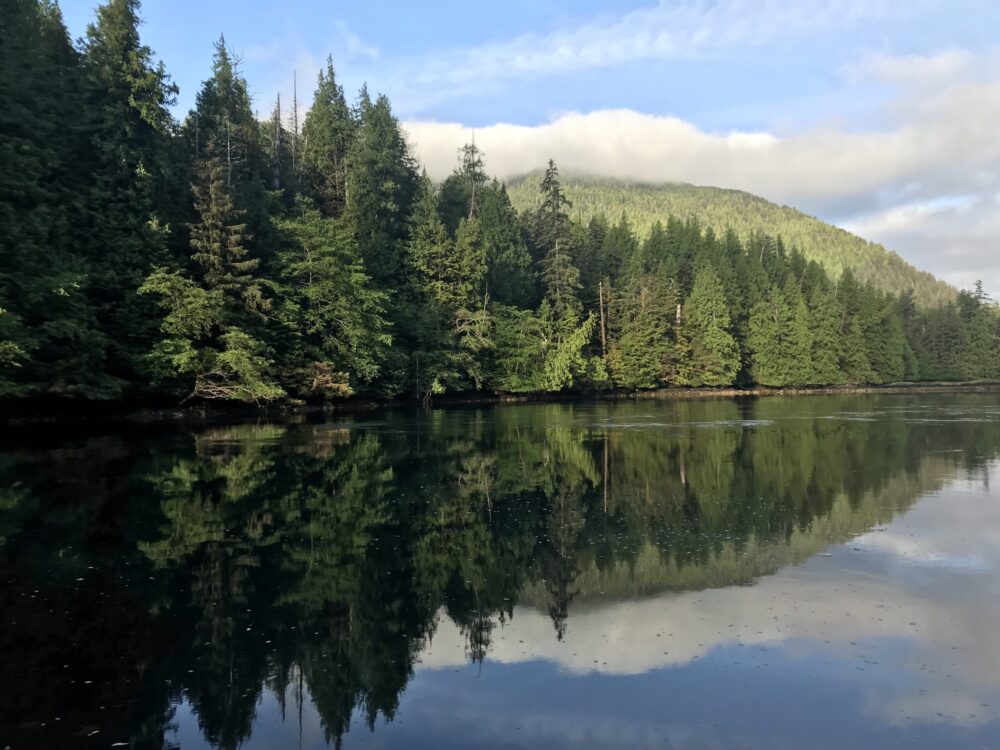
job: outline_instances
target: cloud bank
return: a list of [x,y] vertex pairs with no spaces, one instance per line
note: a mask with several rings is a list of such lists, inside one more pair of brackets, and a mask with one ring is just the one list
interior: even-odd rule
[[[964,288],[980,277],[995,296],[1000,296],[1000,217],[1000,141],[995,124],[1000,120],[1000,54],[951,51],[931,56],[871,57],[842,72],[846,79],[869,86],[885,86],[890,94],[877,113],[879,125],[861,131],[825,125],[787,134],[764,132],[709,132],[678,118],[617,109],[563,113],[535,127],[500,123],[475,130],[476,143],[485,151],[489,170],[503,178],[539,168],[551,157],[565,170],[646,181],[680,181],[745,190],[825,218],[898,251],[910,262]],[[457,147],[471,139],[473,131],[459,123],[416,120],[405,123],[414,151],[433,177],[443,177],[455,167]]]

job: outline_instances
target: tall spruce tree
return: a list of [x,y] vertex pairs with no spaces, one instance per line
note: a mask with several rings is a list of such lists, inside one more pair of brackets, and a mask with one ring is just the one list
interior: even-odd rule
[[213,161],[221,166],[224,185],[236,209],[243,211],[243,220],[254,239],[254,254],[266,262],[275,249],[271,218],[274,210],[267,189],[272,183],[273,171],[265,149],[268,127],[261,127],[254,114],[248,84],[239,69],[239,61],[228,48],[224,37],[220,37],[214,48],[211,77],[206,80],[197,94],[195,108],[188,115],[181,130],[190,162],[189,180],[192,185],[202,178],[203,164]]
[[88,293],[92,277],[89,254],[78,229],[85,224],[86,209],[81,198],[89,189],[90,177],[79,156],[87,151],[86,132],[79,124],[84,105],[82,72],[79,57],[71,44],[57,4],[33,0],[4,0],[0,12],[0,295],[0,398],[31,396],[72,396],[97,399],[118,397],[125,383],[109,374],[105,355],[109,341],[99,327]]
[[488,179],[484,167],[483,153],[473,142],[462,147],[460,164],[453,173],[442,183],[439,198],[439,209],[443,221],[451,234],[455,236],[460,220],[478,217],[483,195],[488,185]]
[[732,384],[739,370],[739,353],[735,341],[730,332],[731,323],[723,286],[713,268],[707,267],[699,271],[694,280],[692,291],[685,304],[683,325],[687,326],[691,355],[689,385],[723,386]]
[[752,355],[752,374],[755,382],[770,386],[807,385],[816,382],[812,361],[813,341],[808,310],[795,282],[792,275],[784,289],[773,287],[767,299],[757,302],[750,315],[748,344]]
[[788,356],[791,385],[809,385],[817,382],[812,360],[813,339],[812,322],[808,308],[800,289],[799,276],[789,273],[783,292],[790,314],[790,329],[788,333]]
[[192,398],[237,400],[259,403],[281,397],[286,393],[275,381],[274,364],[267,346],[256,334],[263,326],[263,312],[270,308],[271,300],[264,296],[260,281],[255,275],[259,260],[245,257],[246,225],[240,222],[242,211],[235,208],[227,184],[227,167],[216,157],[202,163],[200,181],[195,187],[195,205],[200,221],[191,228],[192,259],[200,271],[198,281],[162,268],[154,271],[140,288],[141,293],[154,295],[165,315],[160,326],[163,337],[153,348],[150,359],[159,380],[166,387],[189,390],[185,400]]
[[153,267],[167,262],[168,219],[161,210],[171,166],[168,158],[173,122],[168,109],[177,91],[160,63],[154,63],[151,49],[140,42],[139,0],[110,0],[96,9],[96,21],[88,26],[82,47],[86,94],[85,110],[91,134],[90,165],[93,181],[89,197],[89,251],[92,269],[90,292],[101,326],[109,338],[108,367],[117,376],[134,380],[141,369],[141,356],[156,328],[151,305],[136,292]]
[[346,101],[342,87],[338,85],[331,55],[327,59],[325,68],[320,71],[312,105],[305,118],[302,129],[302,180],[304,192],[315,200],[320,209],[326,216],[337,217],[343,212],[347,199],[347,170],[348,156],[356,129],[356,125]]
[[347,210],[355,231],[366,269],[378,285],[388,287],[401,283],[405,271],[403,249],[411,207],[416,196],[419,180],[414,163],[399,123],[393,114],[388,100],[383,94],[373,103],[364,89],[358,103],[358,129],[349,151],[346,180]]
[[764,385],[776,387],[786,386],[792,384],[789,339],[794,317],[780,288],[773,287],[767,297],[756,304],[752,310],[749,321],[748,345],[751,353],[751,372],[754,382]]
[[478,226],[486,252],[486,273],[485,286],[490,299],[502,304],[526,307],[533,305],[537,300],[537,278],[522,227],[505,188],[497,182],[483,189],[478,201]]
[[192,259],[201,267],[202,283],[207,290],[220,292],[232,301],[236,309],[241,306],[254,311],[266,310],[270,305],[254,272],[259,266],[259,259],[247,257],[246,244],[249,238],[246,225],[241,219],[245,212],[234,207],[230,191],[226,185],[226,168],[218,158],[212,158],[202,164],[200,182],[194,186],[194,206],[201,220],[191,228]]
[[814,290],[810,299],[810,312],[812,339],[811,356],[816,384],[841,384],[844,378],[840,368],[843,344],[841,334],[841,321],[843,314],[833,290],[824,284],[818,284]]
[[559,179],[559,173],[554,161],[550,160],[540,187],[542,202],[532,218],[533,238],[540,253],[541,278],[545,289],[545,296],[555,318],[567,316],[578,316],[582,309],[579,297],[581,287],[579,271],[573,260],[573,238],[570,229],[570,221],[566,211],[572,205],[563,193]]
[[671,324],[674,313],[675,296],[671,286],[651,273],[623,281],[624,287],[614,294],[614,334],[608,359],[610,372],[616,386],[625,388],[646,389],[656,387],[662,383],[671,366],[670,360],[674,353],[671,343]]
[[292,156],[293,142],[292,134],[287,131],[284,124],[280,93],[276,98],[270,119],[265,126],[266,130],[264,138],[265,145],[264,150],[269,167],[268,187],[273,191],[283,191],[284,203],[291,204],[299,182],[293,168],[294,161]]

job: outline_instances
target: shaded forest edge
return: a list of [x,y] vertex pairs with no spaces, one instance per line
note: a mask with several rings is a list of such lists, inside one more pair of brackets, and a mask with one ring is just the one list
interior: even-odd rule
[[872,385],[857,385],[778,387],[662,388],[651,390],[612,390],[581,392],[487,393],[474,391],[441,395],[428,402],[391,398],[352,397],[320,404],[283,403],[257,404],[204,401],[182,405],[164,398],[135,401],[106,402],[79,400],[32,399],[0,402],[0,424],[58,423],[68,421],[155,423],[190,423],[223,424],[272,418],[289,419],[356,414],[388,409],[435,408],[552,403],[576,403],[631,400],[686,400],[835,395],[963,393],[1000,393],[1000,380],[902,382]]
[[[721,232],[707,215],[661,216],[638,230],[627,216],[578,215],[551,159],[533,188],[530,206],[518,212],[505,185],[488,175],[485,154],[473,143],[456,149],[456,170],[437,184],[421,168],[388,99],[363,90],[349,103],[330,58],[318,75],[309,109],[275,99],[270,119],[261,119],[236,55],[221,37],[193,108],[181,122],[171,112],[178,89],[141,38],[138,0],[111,0],[99,6],[82,39],[72,43],[57,4],[40,0],[13,0],[0,6],[0,401],[7,412],[92,413],[190,405],[204,411],[351,407],[364,403],[468,401],[470,393],[555,398],[618,392],[749,393],[760,389],[1000,379],[1000,310],[979,285],[940,302],[895,277],[890,293],[847,267],[830,270],[814,259],[842,255],[834,239],[801,239],[779,220],[765,231],[733,221]],[[843,262],[866,270],[856,257]]]

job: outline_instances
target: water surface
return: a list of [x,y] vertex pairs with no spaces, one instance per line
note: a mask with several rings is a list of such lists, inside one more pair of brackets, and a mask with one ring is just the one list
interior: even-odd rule
[[731,401],[532,405],[477,409],[378,413],[345,420],[190,428],[10,428],[0,442],[0,747],[364,748],[993,748],[1000,733],[1000,505],[992,488],[1000,478],[1000,396],[888,396],[808,397]]

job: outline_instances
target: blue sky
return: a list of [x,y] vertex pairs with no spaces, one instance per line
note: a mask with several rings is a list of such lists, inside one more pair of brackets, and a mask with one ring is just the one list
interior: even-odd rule
[[[787,0],[664,0],[660,1],[544,0],[503,2],[366,2],[190,0],[149,0],[144,6],[144,37],[181,88],[176,114],[182,118],[209,68],[213,44],[221,32],[240,57],[260,112],[269,112],[277,92],[289,96],[293,71],[298,73],[300,97],[307,106],[319,64],[330,53],[350,97],[363,82],[388,95],[408,128],[415,152],[435,175],[449,171],[457,148],[475,128],[491,169],[502,176],[529,169],[549,155],[578,170],[741,188],[800,208],[887,244],[912,262],[962,286],[981,276],[996,296],[1000,291],[1000,188],[1000,145],[985,124],[1000,117],[1000,4],[994,0]],[[93,0],[63,0],[62,7],[72,34],[79,37],[92,15]]]
[[[877,94],[844,80],[843,69],[868,55],[932,54],[943,49],[982,50],[995,43],[1000,14],[996,2],[842,2],[812,24],[807,17],[820,3],[695,1],[653,2],[590,0],[549,0],[471,3],[448,0],[432,2],[273,2],[152,0],[144,4],[144,37],[182,88],[177,113],[186,112],[209,69],[212,46],[221,33],[244,60],[244,68],[262,111],[268,110],[277,90],[290,89],[293,70],[297,68],[305,95],[310,93],[318,64],[331,53],[349,92],[367,80],[372,89],[389,94],[402,118],[431,118],[484,126],[499,121],[535,125],[562,111],[619,108],[677,116],[709,129],[778,129],[830,119],[869,101]],[[622,54],[612,62],[562,68],[539,60],[530,71],[498,76],[486,65],[474,83],[442,90],[430,84],[412,87],[418,73],[438,62],[446,64],[491,45],[538,51],[554,45],[553,38],[587,27],[611,27],[636,11],[650,13],[652,32],[671,30],[673,17],[683,17],[679,30],[697,29],[704,41],[682,40],[676,51],[659,54]],[[81,34],[92,16],[94,0],[63,0],[63,10],[73,35]],[[739,29],[755,16],[775,21],[764,29]],[[798,6],[796,27],[784,32],[779,24]],[[628,46],[628,30],[622,30],[615,39]]]

